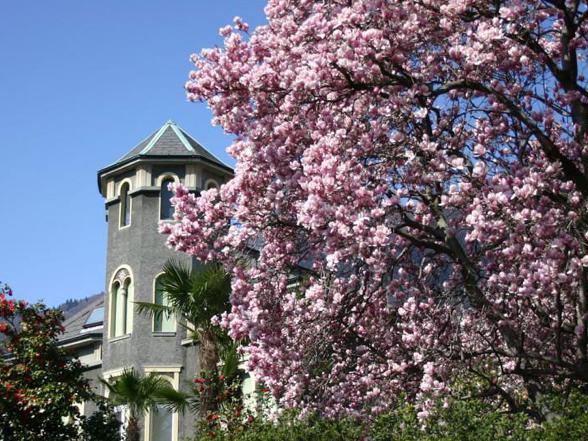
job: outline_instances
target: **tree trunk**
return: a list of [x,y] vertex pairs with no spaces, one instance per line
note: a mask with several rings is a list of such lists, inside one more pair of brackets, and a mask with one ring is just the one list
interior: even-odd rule
[[124,441],[140,441],[140,428],[138,420],[136,417],[131,416],[128,421],[126,431],[126,440]]
[[[208,330],[201,331],[200,340],[200,346],[199,351],[201,372],[212,376],[213,379],[218,373],[218,367],[219,357],[216,339],[212,331]],[[215,389],[210,383],[201,395],[200,408],[200,417],[205,419],[209,412],[215,411],[218,407],[216,396],[217,391]]]

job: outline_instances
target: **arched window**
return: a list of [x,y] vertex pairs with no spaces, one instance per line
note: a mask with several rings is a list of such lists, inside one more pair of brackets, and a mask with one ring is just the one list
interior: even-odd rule
[[[153,328],[154,332],[175,332],[175,321],[173,316],[165,313],[160,315],[154,316]],[[162,285],[161,275],[155,279],[155,284],[154,303],[164,306],[168,306],[169,305],[167,297]]]
[[160,219],[164,220],[168,219],[172,219],[174,214],[174,208],[171,203],[171,199],[173,196],[173,192],[169,188],[169,184],[175,183],[173,177],[167,177],[162,180],[161,186],[160,199]]
[[110,322],[110,336],[115,337],[125,335],[131,332],[130,321],[131,323],[132,307],[130,306],[133,296],[133,287],[129,272],[123,268],[117,272],[111,287]]
[[[162,404],[158,404],[151,409],[147,416],[145,435],[147,436],[144,437],[150,441],[172,441],[177,438],[178,432],[178,415],[172,412],[169,408]],[[159,375],[161,379],[168,381],[170,386],[177,390],[177,385],[174,387],[172,378],[166,374]],[[171,375],[175,377],[172,373]]]
[[153,441],[173,441],[173,414],[166,406],[159,404],[152,410],[151,419],[151,432]]
[[131,219],[131,205],[129,191],[130,187],[128,181],[122,184],[120,191],[120,227],[124,227],[130,225]]
[[206,184],[206,190],[209,190],[214,188],[218,188],[216,181],[212,180],[208,180]]

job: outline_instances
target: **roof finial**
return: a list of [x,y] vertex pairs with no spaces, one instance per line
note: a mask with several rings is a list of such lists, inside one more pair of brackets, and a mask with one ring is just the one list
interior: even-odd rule
[[176,124],[172,119],[168,119],[166,123],[166,125],[176,125]]

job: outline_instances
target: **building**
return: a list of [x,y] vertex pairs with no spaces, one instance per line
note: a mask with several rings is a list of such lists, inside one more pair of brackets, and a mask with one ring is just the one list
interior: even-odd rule
[[[209,152],[174,122],[168,121],[158,130],[141,142],[116,162],[98,171],[98,188],[105,200],[108,231],[105,297],[93,302],[64,323],[66,330],[60,343],[73,349],[87,367],[87,375],[98,391],[102,392],[102,385],[95,380],[99,377],[110,379],[131,368],[141,373],[155,372],[168,379],[176,389],[186,390],[199,369],[196,347],[173,317],[156,320],[135,310],[133,302],[165,302],[165,297],[158,287],[158,278],[166,261],[172,257],[193,268],[198,263],[190,257],[165,247],[165,237],[158,232],[158,222],[173,221],[172,193],[168,188],[169,183],[181,183],[194,192],[219,186],[232,177],[233,170]],[[162,409],[145,416],[142,424],[144,441],[178,441],[193,433],[194,418],[189,415],[172,414]],[[83,412],[89,415],[94,409],[92,403],[84,403]]]

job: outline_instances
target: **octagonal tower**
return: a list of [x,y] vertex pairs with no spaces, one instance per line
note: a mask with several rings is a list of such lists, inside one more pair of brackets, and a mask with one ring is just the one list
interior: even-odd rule
[[[105,200],[108,229],[103,350],[103,377],[108,378],[116,377],[125,369],[133,368],[140,373],[157,372],[167,378],[174,387],[184,390],[198,370],[197,349],[186,338],[186,330],[173,318],[164,318],[157,320],[137,312],[133,302],[165,302],[164,294],[159,291],[157,280],[166,261],[172,258],[192,267],[197,263],[190,257],[166,248],[164,236],[158,232],[159,221],[173,222],[173,208],[170,203],[169,183],[179,182],[195,193],[213,187],[217,187],[232,177],[233,170],[223,163],[172,121],[170,120],[116,162],[98,171],[98,188]],[[145,441],[176,441],[191,433],[193,421],[188,414],[185,422],[180,415],[157,412],[146,416],[143,426]]]

